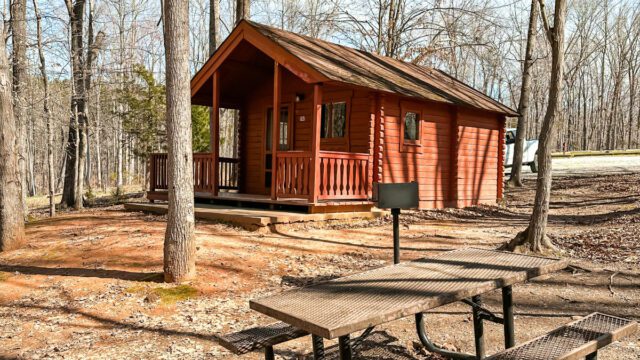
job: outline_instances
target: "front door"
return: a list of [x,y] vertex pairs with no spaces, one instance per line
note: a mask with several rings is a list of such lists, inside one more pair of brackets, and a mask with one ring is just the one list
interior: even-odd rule
[[[272,132],[273,116],[273,109],[268,107],[266,115],[265,148],[264,163],[264,176],[265,194],[270,194],[273,177],[273,166],[274,160],[272,156],[272,146],[273,136]],[[286,151],[290,150],[291,133],[289,105],[281,105],[278,132],[279,130],[278,139],[279,137],[278,151]]]

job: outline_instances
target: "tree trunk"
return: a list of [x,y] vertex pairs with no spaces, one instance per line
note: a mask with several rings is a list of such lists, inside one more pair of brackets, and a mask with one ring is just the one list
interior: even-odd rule
[[535,39],[537,27],[538,9],[537,0],[532,0],[531,3],[530,17],[527,38],[521,88],[518,110],[519,115],[518,119],[511,174],[508,185],[520,187],[522,183],[521,179],[522,161],[524,149],[525,135],[525,131],[527,120],[527,115],[529,107],[531,80],[531,70],[533,63],[533,53],[535,46]]
[[246,19],[248,20],[250,17],[250,0],[236,0],[236,24],[240,22],[241,20]]
[[18,163],[17,148],[17,127],[13,112],[11,81],[9,70],[9,61],[5,52],[5,40],[4,31],[0,37],[0,127],[3,131],[0,131],[0,252],[12,250],[22,247],[26,241],[24,230],[24,211]]
[[39,68],[42,79],[44,96],[43,103],[44,118],[46,125],[47,147],[48,190],[49,202],[49,214],[51,217],[55,216],[55,173],[54,166],[53,143],[54,141],[52,125],[52,120],[49,105],[48,78],[46,72],[46,63],[43,50],[42,39],[41,14],[39,13],[38,0],[33,0],[34,11],[36,19],[37,35],[37,40],[38,54],[40,63]]
[[552,179],[552,160],[551,155],[556,141],[557,127],[562,101],[564,66],[564,38],[566,14],[566,0],[556,0],[553,27],[548,24],[544,6],[544,0],[539,0],[541,14],[546,32],[551,45],[552,54],[551,77],[548,104],[541,131],[539,142],[539,170],[533,211],[528,228],[506,245],[506,249],[513,250],[521,246],[528,250],[543,253],[550,250],[555,250],[555,246],[551,242],[546,235]]
[[[26,219],[28,212],[28,208],[26,198],[28,193],[27,182],[27,159],[28,155],[27,138],[27,114],[25,94],[28,77],[27,68],[27,59],[26,55],[27,41],[26,4],[26,0],[12,0],[10,5],[12,37],[13,43],[13,91],[14,95],[13,110],[17,128],[17,132],[19,179],[21,190],[23,213]],[[1,51],[5,51],[4,46]]]
[[190,77],[188,56],[189,56],[188,2],[180,0],[164,0],[164,38],[166,62],[166,123],[168,142],[168,175],[169,179],[168,202],[169,206],[167,226],[164,245],[164,277],[166,282],[181,282],[195,276],[195,268],[194,201],[192,163],[192,132],[190,102]]
[[83,37],[83,31],[85,0],[77,0],[72,4],[71,0],[65,0],[70,20],[71,32],[71,52],[72,80],[73,86],[71,106],[71,118],[66,151],[66,167],[62,201],[63,205],[72,206],[76,209],[82,208],[82,196],[84,181],[84,170],[86,154],[86,107],[84,70]]
[[218,38],[220,30],[220,4],[219,0],[210,0],[209,26],[209,54],[210,56],[214,53],[218,46]]

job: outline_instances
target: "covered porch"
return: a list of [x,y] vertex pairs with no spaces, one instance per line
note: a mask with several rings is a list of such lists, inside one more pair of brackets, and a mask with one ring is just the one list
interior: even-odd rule
[[[192,81],[192,103],[210,107],[212,111],[210,126],[210,152],[193,154],[194,191],[197,199],[226,204],[234,203],[243,206],[266,206],[270,208],[303,208],[308,212],[361,211],[372,208],[371,198],[373,173],[373,121],[369,105],[369,94],[335,83],[323,82],[307,64],[297,64],[291,59],[253,37],[250,28],[237,33],[225,42]],[[150,200],[166,200],[168,187],[167,155],[158,153],[150,156],[150,185],[148,196]],[[236,109],[239,115],[236,128],[237,147],[233,152],[237,157],[224,157],[221,153],[221,109]]]

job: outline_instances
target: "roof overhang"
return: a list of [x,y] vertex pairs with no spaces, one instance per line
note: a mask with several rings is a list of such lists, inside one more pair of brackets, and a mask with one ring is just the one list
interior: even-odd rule
[[233,51],[242,41],[246,41],[271,58],[292,73],[307,83],[317,83],[329,80],[328,78],[307,64],[291,54],[286,50],[259,32],[246,21],[242,20],[234,29],[221,45],[194,76],[191,81],[191,95],[193,99],[196,95],[230,55]]

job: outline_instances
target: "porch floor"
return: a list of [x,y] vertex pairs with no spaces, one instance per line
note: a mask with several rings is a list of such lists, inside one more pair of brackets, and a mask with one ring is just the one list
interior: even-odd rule
[[[237,205],[230,208],[269,208],[269,210],[285,210],[302,211],[309,213],[360,212],[366,212],[371,210],[375,204],[371,201],[365,200],[328,200],[320,201],[315,204],[311,203],[305,198],[290,198],[273,200],[266,195],[238,193],[233,191],[220,191],[217,197],[210,193],[202,192],[195,192],[194,195],[197,201],[209,201],[219,205]],[[166,201],[168,196],[166,191],[148,191],[146,197],[150,200],[157,200]]]
[[[196,204],[195,209],[195,217],[198,219],[219,221],[231,223],[252,230],[256,230],[274,225],[313,221],[344,220],[359,218],[374,218],[382,216],[387,213],[381,210],[377,210],[354,212],[343,212],[321,213],[309,214],[290,211],[283,211],[231,206],[229,205]],[[166,203],[125,203],[125,209],[131,211],[140,211],[161,214],[166,214],[168,210]]]

